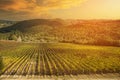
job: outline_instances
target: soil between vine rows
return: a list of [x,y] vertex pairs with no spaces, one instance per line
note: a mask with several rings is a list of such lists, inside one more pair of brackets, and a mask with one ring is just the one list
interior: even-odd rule
[[[2,75],[10,77],[8,76],[58,76],[71,75],[75,76],[80,75],[84,75],[84,74],[88,75],[93,74],[103,74],[110,73],[112,74],[117,73],[117,75],[119,75],[120,69],[120,63],[114,61],[118,61],[120,60],[119,57],[120,53],[111,53],[97,49],[97,50],[87,48],[83,49],[81,49],[82,47],[78,49],[79,48],[70,48],[68,44],[62,44],[56,45],[58,44],[52,44],[43,43],[39,44],[30,44],[32,47],[24,49],[22,51],[15,53],[18,54],[22,54],[17,59],[7,65],[4,69],[2,73]],[[75,45],[72,47],[76,47]],[[70,45],[72,45],[71,43]],[[109,51],[109,48],[108,49]],[[110,49],[111,51],[111,48]],[[112,61],[109,61],[110,60]]]

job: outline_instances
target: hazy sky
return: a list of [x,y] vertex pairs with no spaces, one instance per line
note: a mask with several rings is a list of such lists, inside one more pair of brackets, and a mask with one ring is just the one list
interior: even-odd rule
[[0,0],[0,19],[18,20],[28,19],[41,18],[55,18],[72,19],[120,19],[120,0]]

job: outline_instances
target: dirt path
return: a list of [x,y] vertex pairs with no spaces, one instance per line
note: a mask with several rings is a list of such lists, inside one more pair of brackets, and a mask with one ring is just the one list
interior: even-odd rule
[[83,75],[74,76],[72,75],[58,76],[33,76],[35,75],[22,76],[18,75],[20,76],[16,75],[12,75],[14,76],[8,75],[1,75],[0,80],[120,80],[120,74],[116,73],[117,74],[113,74],[109,73],[110,74],[97,74]]

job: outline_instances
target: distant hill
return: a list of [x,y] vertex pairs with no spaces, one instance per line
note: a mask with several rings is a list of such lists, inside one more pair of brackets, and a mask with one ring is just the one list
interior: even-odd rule
[[18,21],[14,21],[6,20],[0,20],[0,23],[4,23],[11,24],[15,22],[16,22]]
[[65,24],[64,20],[52,19],[32,19],[34,20],[29,20],[21,21],[11,26],[3,28],[0,29],[0,32],[9,32],[13,30],[18,30],[22,32],[26,32],[27,31],[31,28],[39,25],[44,26],[42,25],[46,26],[50,26],[54,27],[55,26],[60,26],[58,27],[65,25]]
[[53,19],[35,19],[31,20],[26,20],[18,22],[16,24],[6,27],[1,28],[0,31],[0,39],[10,40],[13,39],[17,40],[18,36],[20,38],[21,36],[22,40],[22,41],[29,42],[65,42],[81,44],[99,45],[107,45],[116,46],[120,46],[120,20],[71,20]]
[[2,28],[10,26],[16,23],[17,23],[17,21],[13,21],[5,20],[0,20],[0,28]]

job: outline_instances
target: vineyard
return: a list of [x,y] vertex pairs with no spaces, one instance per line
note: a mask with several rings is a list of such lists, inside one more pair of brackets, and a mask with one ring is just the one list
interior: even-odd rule
[[[99,74],[114,73],[119,75],[120,71],[120,48],[118,47],[92,46],[79,45],[66,43],[38,43],[40,44],[33,43],[29,44],[31,43],[18,44],[14,43],[14,45],[9,43],[8,42],[9,46],[6,44],[7,47],[4,47],[0,46],[0,55],[1,55],[4,67],[1,72],[2,76],[1,74],[2,77],[13,75],[11,76],[60,76],[69,75],[94,74]],[[11,48],[9,47],[13,46],[13,48]],[[5,50],[2,48],[6,48],[6,50]],[[1,43],[0,43],[1,46],[3,44]],[[7,48],[8,46],[8,50]]]

